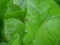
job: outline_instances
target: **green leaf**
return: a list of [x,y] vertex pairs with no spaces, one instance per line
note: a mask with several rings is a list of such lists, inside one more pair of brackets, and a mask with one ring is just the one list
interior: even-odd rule
[[0,0],[0,42],[2,42],[4,40],[5,36],[2,36],[3,27],[4,21],[4,15],[6,11],[7,7],[7,2],[8,4],[9,0]]
[[58,0],[1,0],[0,3],[0,45],[60,45],[60,1]]
[[7,5],[7,10],[5,16],[4,14],[4,19],[12,18],[16,18],[22,21],[23,23],[26,15],[26,10],[21,10],[19,5],[15,4],[13,0],[11,0]]
[[5,13],[10,13],[20,10],[20,7],[18,5],[14,4],[13,0],[9,0],[11,1],[7,4],[7,12]]
[[[52,17],[51,19],[51,16],[49,21],[49,19],[45,22],[44,22],[40,28],[39,28],[37,32],[34,40],[32,45],[59,45],[58,42],[60,42],[59,40],[60,38],[60,19],[56,18],[57,17]],[[59,17],[60,17],[60,16],[59,15]]]
[[5,22],[5,26],[4,30],[5,28],[5,33],[7,40],[9,44],[10,45],[19,45],[22,44],[20,45],[24,44],[23,41],[23,39],[21,38],[23,38],[25,34],[25,29],[24,31],[25,27],[24,25],[20,20],[13,18],[8,18],[10,19],[6,19]]
[[9,0],[3,0],[1,1],[0,2],[0,15],[3,16],[6,11],[7,7],[7,2],[8,4]]
[[23,23],[26,15],[26,9],[25,11],[19,10],[19,11],[8,13],[4,15],[4,19],[15,18],[21,20]]
[[21,10],[26,10],[27,8],[27,0],[12,0],[15,2],[13,3],[19,6],[20,6]]
[[[25,43],[25,45],[49,45],[49,44],[53,44],[56,40],[53,41],[52,43],[49,43],[49,40],[48,39],[46,40],[46,38],[43,37],[43,39],[40,38],[42,36],[42,34],[40,34],[38,35],[38,33],[41,33],[39,32],[39,29],[44,23],[47,22],[47,20],[50,20],[52,18],[53,21],[54,16],[60,15],[60,10],[58,6],[54,1],[51,0],[38,0],[36,1],[36,0],[28,0],[28,3],[27,3],[27,10],[28,12],[27,12],[27,15],[26,18],[28,21],[25,21],[25,24],[26,24],[26,32],[28,33],[25,35],[25,37],[24,37],[24,43]],[[37,42],[34,43],[35,37]],[[58,35],[58,33],[56,32],[56,35]],[[52,25],[52,27],[55,27]],[[54,33],[51,36],[54,35]],[[53,38],[50,39],[53,40]],[[42,29],[44,29],[43,27]],[[53,28],[52,30],[54,30]],[[45,32],[47,32],[44,30]],[[40,41],[40,39],[42,40]],[[42,44],[40,44],[41,42]],[[52,17],[50,18],[50,17]],[[51,30],[51,29],[49,28]],[[58,17],[57,17],[58,18]],[[59,23],[60,23],[60,22]],[[58,23],[57,23],[58,24]],[[41,29],[40,30],[41,30]],[[59,30],[59,29],[58,29]],[[59,32],[59,31],[58,31]],[[36,34],[37,33],[37,34]],[[46,34],[46,33],[45,33]],[[48,34],[47,35],[48,35]],[[39,36],[40,36],[40,37]],[[37,37],[37,38],[36,38]],[[57,39],[57,38],[56,38]],[[46,43],[45,43],[46,42]]]
[[7,43],[3,42],[1,42],[0,45],[9,45]]

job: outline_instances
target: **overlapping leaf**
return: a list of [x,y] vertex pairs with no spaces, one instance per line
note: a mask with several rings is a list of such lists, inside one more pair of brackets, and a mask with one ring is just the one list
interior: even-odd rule
[[[56,30],[59,32],[60,29],[59,30],[57,25],[55,25],[55,27],[53,25],[56,23],[56,24],[60,24],[60,22],[59,19],[57,19],[58,21],[57,22],[55,20],[53,20],[53,18],[55,19],[56,18],[60,17],[60,10],[59,8],[55,2],[51,0],[38,0],[36,1],[36,0],[28,0],[28,3],[27,3],[27,10],[28,12],[27,12],[27,16],[26,17],[28,19],[28,21],[26,21],[26,32],[27,32],[26,36],[24,37],[24,41],[26,45],[55,45],[56,42],[57,40],[57,36],[60,37],[58,36],[59,34],[56,32]],[[48,27],[46,25],[47,25],[47,23],[49,24],[49,22],[48,21],[53,20],[53,24],[50,25],[53,26],[54,28],[52,28],[48,26]],[[53,38],[51,38],[51,40],[47,39],[50,38],[49,36],[53,37]],[[44,26],[46,26],[48,29],[45,29]],[[55,39],[53,39],[54,38],[54,34],[56,37]],[[51,35],[48,34],[48,33],[51,33]],[[46,23],[45,25],[42,24]],[[49,32],[46,31],[49,30]],[[50,31],[50,30],[53,30],[53,31]],[[56,35],[55,35],[55,32],[56,32]],[[54,28],[56,28],[56,30]],[[53,32],[52,34],[51,32]],[[55,16],[58,16],[58,17]],[[43,28],[42,25],[43,25]],[[42,29],[41,29],[42,26]],[[55,32],[54,31],[55,30]],[[41,32],[41,31],[43,31]],[[48,36],[48,35],[50,35]],[[36,38],[36,37],[38,37]],[[55,17],[55,18],[54,17]],[[52,18],[52,19],[51,19]],[[58,22],[59,22],[59,23]],[[60,26],[59,26],[60,27]],[[51,29],[50,28],[51,28]],[[50,29],[50,30],[49,30]],[[52,43],[51,43],[52,42]]]
[[5,14],[7,7],[7,3],[11,0],[0,0],[0,41],[1,43],[4,39],[5,41],[5,36],[2,36],[3,26],[4,22],[3,24],[4,19],[2,18],[4,18],[4,14]]
[[[0,23],[1,21],[0,26],[0,43],[1,41],[0,45],[60,45],[60,35],[59,37],[60,33],[60,7],[59,9],[60,5],[59,0],[1,0],[0,3]],[[4,23],[4,27],[3,26]],[[4,28],[4,30],[2,29]],[[3,42],[4,41],[6,42]]]
[[[7,11],[5,15],[4,14],[4,19],[11,18],[16,18],[22,21],[23,23],[26,15],[26,10],[21,10],[20,6],[16,4],[15,5],[13,0],[11,0],[7,5],[8,9],[7,7]],[[16,1],[17,1],[18,0],[16,0]]]
[[22,39],[25,34],[25,30],[24,32],[25,27],[23,23],[20,21],[16,19],[12,18],[5,20],[5,26],[4,30],[5,28],[5,33],[7,40],[10,45],[20,45],[21,41],[22,42],[22,44],[21,45],[24,43],[22,41],[24,39]]

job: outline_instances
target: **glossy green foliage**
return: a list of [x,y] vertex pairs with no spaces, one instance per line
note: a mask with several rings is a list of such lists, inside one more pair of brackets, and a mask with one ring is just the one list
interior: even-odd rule
[[60,2],[59,4],[60,0],[1,0],[0,3],[0,45],[60,45]]

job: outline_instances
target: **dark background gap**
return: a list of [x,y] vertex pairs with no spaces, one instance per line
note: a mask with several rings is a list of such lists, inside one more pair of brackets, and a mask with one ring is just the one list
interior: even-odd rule
[[60,0],[54,0],[59,6],[60,8]]

